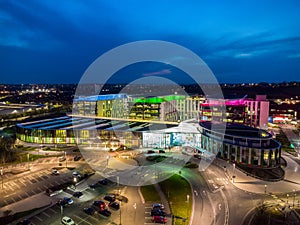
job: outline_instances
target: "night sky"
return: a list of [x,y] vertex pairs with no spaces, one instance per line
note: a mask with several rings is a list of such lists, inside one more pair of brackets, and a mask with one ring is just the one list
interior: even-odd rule
[[[171,1],[95,0],[84,1],[62,0],[26,0],[21,1],[7,0],[0,0],[0,83],[77,83],[84,72],[93,61],[102,54],[111,49],[125,43],[141,40],[162,40],[177,43],[191,50],[200,56],[208,64],[220,83],[276,82],[289,81],[300,81],[300,0],[294,0],[283,1],[279,0],[236,0],[222,1],[218,0],[202,1]],[[177,70],[166,65],[147,65],[142,72],[140,65],[138,70],[131,69],[129,76],[133,79],[140,76],[154,74],[158,76],[174,76],[175,80],[182,83],[186,82]],[[128,82],[121,77],[114,82]]]

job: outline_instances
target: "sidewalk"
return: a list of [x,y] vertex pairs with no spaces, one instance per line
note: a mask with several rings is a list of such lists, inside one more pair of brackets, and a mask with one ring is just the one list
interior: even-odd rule
[[[280,194],[289,192],[291,193],[295,190],[296,192],[300,190],[300,173],[297,171],[300,171],[300,166],[293,160],[287,157],[284,158],[287,160],[287,167],[283,170],[285,170],[285,179],[281,181],[275,182],[270,182],[261,180],[248,176],[236,168],[234,169],[232,164],[219,159],[215,159],[217,165],[223,168],[226,166],[227,174],[228,178],[235,187],[247,192],[250,192],[260,194],[270,193],[275,194]],[[232,176],[236,175],[233,183]]]
[[[169,202],[168,202],[166,197],[162,191],[161,188],[157,182],[155,185],[154,183],[154,186],[160,197],[161,201],[164,206],[166,214],[170,214],[171,216],[171,210],[169,206]],[[168,225],[172,225],[172,217],[168,217],[167,222],[166,224]]]
[[29,197],[23,200],[0,208],[0,217],[2,217],[4,216],[6,211],[10,211],[10,215],[20,212],[31,210],[31,209],[44,207],[52,204],[53,198],[52,198],[48,196],[44,194],[46,193],[39,193],[39,194]]

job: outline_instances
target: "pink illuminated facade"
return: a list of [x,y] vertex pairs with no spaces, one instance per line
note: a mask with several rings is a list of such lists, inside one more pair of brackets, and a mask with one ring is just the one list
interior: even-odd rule
[[269,103],[266,99],[266,95],[257,95],[255,100],[243,98],[239,99],[208,99],[203,103],[200,104],[200,121],[222,121],[227,122],[240,123],[254,127],[257,127],[263,129],[267,129],[268,118],[269,112]]

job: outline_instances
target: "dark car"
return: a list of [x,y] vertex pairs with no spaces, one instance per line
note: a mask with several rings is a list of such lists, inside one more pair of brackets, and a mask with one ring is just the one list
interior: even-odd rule
[[64,206],[68,205],[68,201],[66,199],[62,199],[58,201],[57,204],[59,206]]
[[163,150],[159,150],[159,153],[167,153]]
[[95,188],[96,190],[97,185],[98,184],[90,184],[89,187],[94,190]]
[[74,161],[79,161],[81,158],[81,156],[77,155],[74,157]]
[[120,207],[119,203],[114,201],[115,202],[111,202],[109,203],[109,207],[115,209],[116,210],[120,209]]
[[164,210],[164,205],[160,203],[155,203],[152,205],[153,209],[157,209]]
[[31,225],[33,224],[29,221],[31,220],[25,219],[21,221],[16,224],[17,225]]
[[147,154],[152,154],[156,152],[153,150],[149,150],[148,149]]
[[163,211],[158,209],[154,209],[152,210],[151,211],[151,216],[164,216],[167,214]]
[[111,216],[111,212],[109,210],[105,209],[97,212],[102,215],[107,217]]
[[163,223],[163,224],[167,223],[167,219],[165,217],[161,216],[153,216],[152,221],[155,223]]
[[201,155],[197,154],[194,154],[194,158],[199,159],[201,159]]
[[73,196],[79,198],[81,198],[83,195],[83,193],[79,191],[78,192],[74,192]]
[[94,201],[93,204],[93,206],[98,207],[96,208],[98,212],[99,209],[100,210],[104,210],[106,205],[103,201],[97,200],[99,201]]
[[105,195],[104,198],[104,200],[106,200],[110,202],[114,202],[116,199],[114,195]]
[[86,214],[90,215],[94,215],[95,213],[95,209],[91,207],[87,207],[89,208],[84,208],[83,210]]
[[108,184],[108,180],[107,179],[103,179],[98,182],[98,183],[103,185],[107,185]]

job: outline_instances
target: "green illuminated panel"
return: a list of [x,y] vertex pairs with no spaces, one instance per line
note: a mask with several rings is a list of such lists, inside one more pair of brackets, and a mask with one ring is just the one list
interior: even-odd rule
[[167,95],[169,96],[156,97],[142,98],[138,98],[134,100],[135,102],[144,103],[151,103],[158,104],[164,102],[166,102],[174,100],[179,100],[184,99],[184,96],[180,95]]

